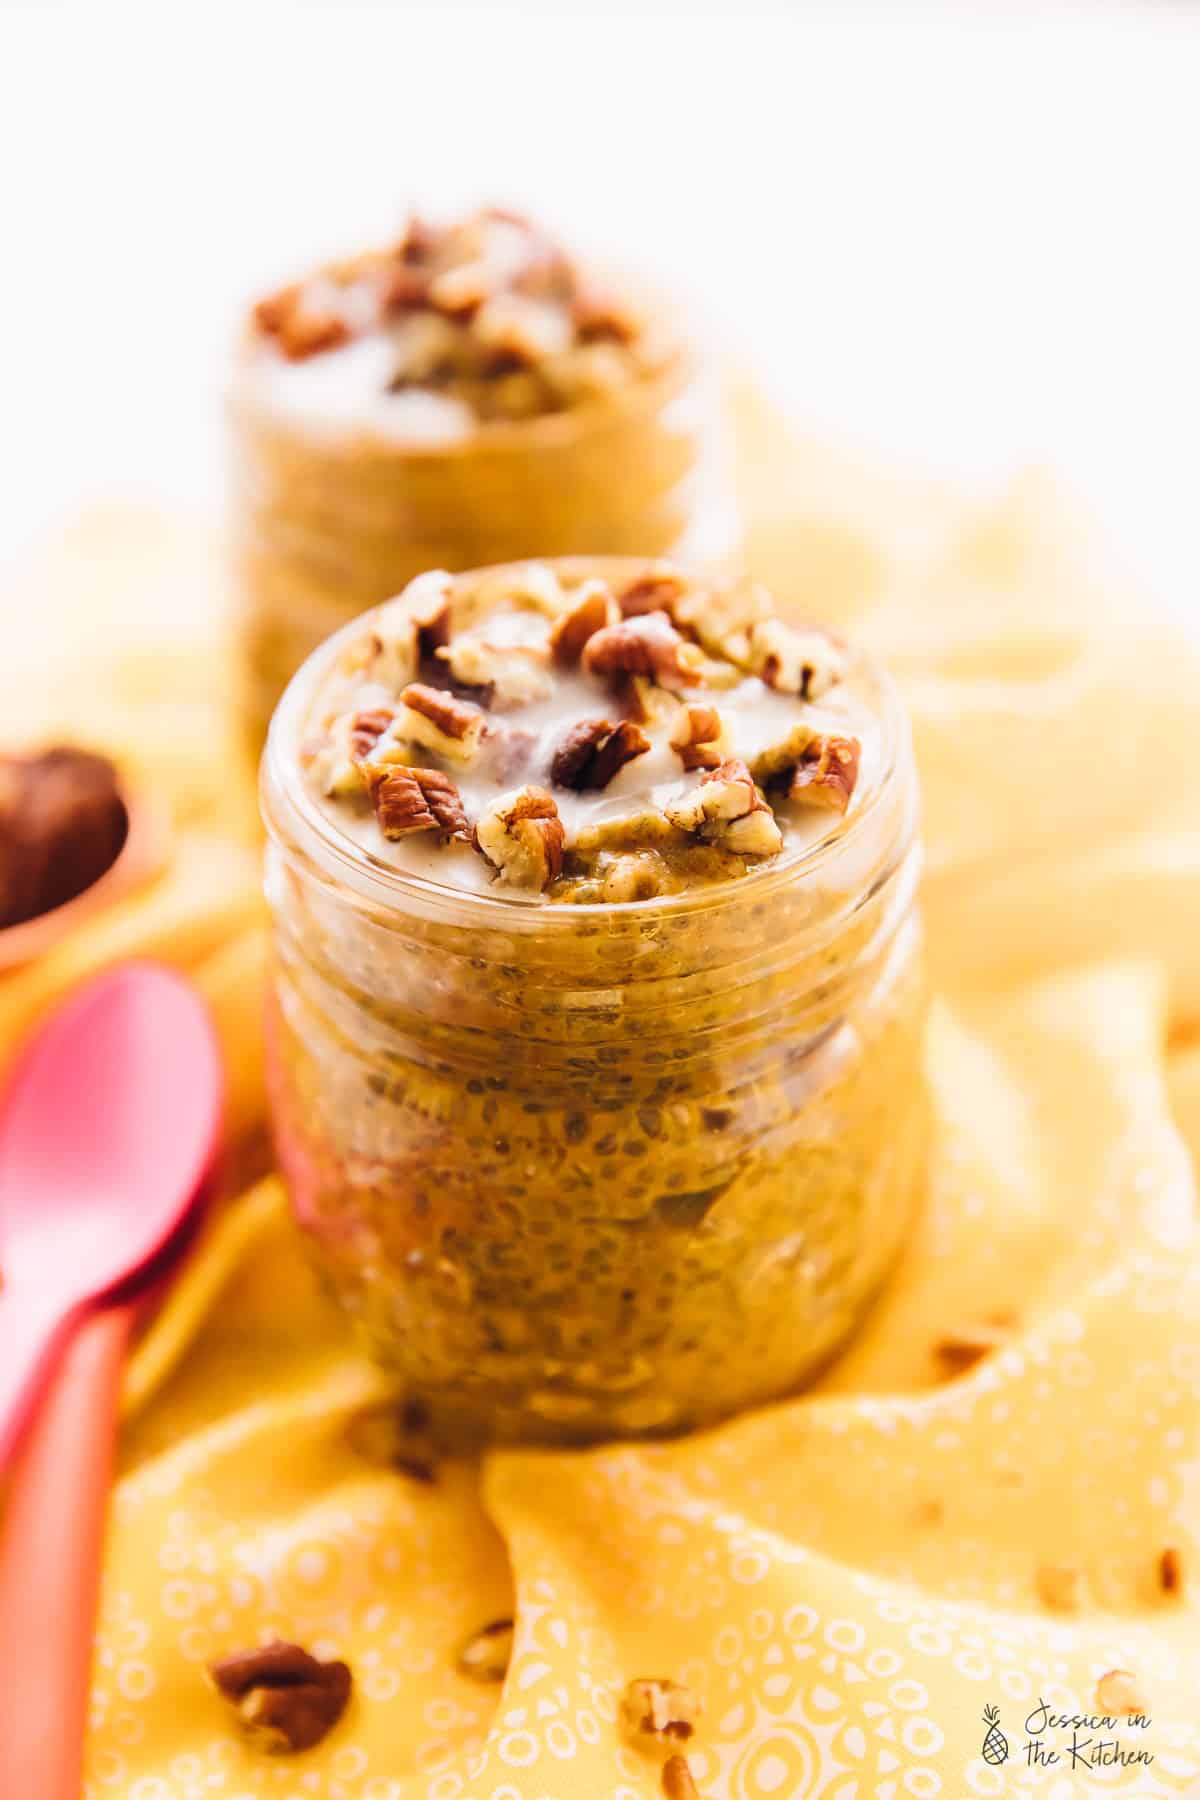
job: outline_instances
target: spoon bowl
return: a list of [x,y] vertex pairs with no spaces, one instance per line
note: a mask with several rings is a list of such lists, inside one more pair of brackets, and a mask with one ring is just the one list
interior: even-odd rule
[[162,1258],[195,1221],[220,1128],[221,1062],[211,1025],[196,992],[174,971],[153,963],[134,961],[100,975],[57,1012],[24,1052],[13,1074],[0,1118],[0,1394],[0,1469],[7,1461],[63,1337],[84,1309],[131,1292],[154,1273]]

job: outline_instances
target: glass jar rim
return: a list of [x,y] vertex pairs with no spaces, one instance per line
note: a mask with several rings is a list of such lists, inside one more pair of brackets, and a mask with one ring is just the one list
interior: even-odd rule
[[[362,630],[373,609],[367,609],[326,639],[294,673],[273,714],[260,766],[260,809],[268,834],[286,849],[274,807],[281,801],[293,845],[325,875],[348,884],[363,897],[397,912],[419,910],[506,929],[577,930],[585,920],[660,916],[674,918],[764,899],[775,891],[826,870],[840,851],[861,845],[912,764],[907,713],[891,675],[880,660],[856,643],[849,646],[848,673],[866,679],[877,702],[880,754],[865,791],[860,787],[848,812],[833,818],[828,830],[801,849],[736,878],[673,894],[632,900],[549,905],[496,892],[475,892],[413,874],[377,858],[339,827],[306,786],[298,752],[312,703],[333,662]],[[645,568],[646,558],[572,556],[538,559],[566,572],[634,574]],[[477,574],[521,563],[468,571]]]

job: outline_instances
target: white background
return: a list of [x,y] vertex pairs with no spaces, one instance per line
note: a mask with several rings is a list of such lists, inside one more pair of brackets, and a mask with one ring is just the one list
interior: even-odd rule
[[220,390],[226,348],[241,302],[313,251],[353,248],[391,230],[411,197],[437,208],[478,196],[521,202],[581,238],[685,278],[801,414],[953,472],[987,476],[1029,456],[1053,459],[1100,508],[1129,557],[1172,604],[1200,613],[1200,545],[1196,528],[1200,402],[1200,9],[1184,0],[1136,5],[797,4],[790,8],[410,8],[392,5],[23,5],[0,2],[0,189],[3,199],[0,415],[5,453],[0,562],[69,504],[120,485],[220,503]]

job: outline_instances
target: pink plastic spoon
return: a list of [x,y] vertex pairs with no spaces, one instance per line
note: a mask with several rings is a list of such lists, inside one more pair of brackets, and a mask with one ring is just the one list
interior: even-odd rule
[[221,1084],[217,1046],[201,1001],[183,979],[163,966],[127,964],[93,981],[50,1022],[23,1057],[0,1122],[0,1264],[7,1282],[0,1294],[0,1400],[9,1445],[29,1421],[12,1472],[0,1546],[0,1795],[79,1800],[97,1592],[121,1366],[138,1298],[186,1243],[199,1208],[219,1132]]
[[191,1221],[220,1130],[220,1059],[208,1017],[194,991],[176,972],[152,963],[129,963],[94,979],[53,1017],[25,1051],[10,1085],[0,1120],[0,1468],[5,1468],[57,1351],[84,1310],[148,1277],[173,1240]]

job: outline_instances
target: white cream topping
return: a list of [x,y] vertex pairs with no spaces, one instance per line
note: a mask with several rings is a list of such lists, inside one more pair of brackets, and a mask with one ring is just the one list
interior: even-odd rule
[[[555,682],[549,697],[486,714],[496,731],[533,735],[525,755],[499,780],[487,749],[473,761],[451,768],[468,818],[472,822],[501,795],[530,784],[550,791],[565,829],[567,849],[587,826],[674,807],[701,784],[703,770],[687,771],[668,737],[681,707],[689,702],[718,710],[728,741],[727,755],[753,765],[756,757],[784,741],[800,720],[816,732],[856,737],[862,746],[860,782],[867,783],[880,755],[879,727],[852,678],[834,685],[816,705],[773,689],[758,677],[747,674],[725,689],[698,684],[670,695],[654,689],[655,716],[639,723],[652,747],[626,762],[604,788],[576,791],[552,781],[553,756],[573,727],[583,720],[605,719],[616,725],[623,711],[608,681],[577,666],[565,669],[550,664]],[[413,833],[392,841],[384,837],[366,794],[323,798],[323,806],[340,829],[372,857],[419,877],[476,892],[498,891],[496,873],[481,854],[461,842],[444,843],[432,832]],[[456,635],[498,645],[546,645],[552,621],[534,606],[500,605]],[[322,694],[321,723],[346,712],[396,706],[396,691],[379,682],[346,675],[332,679]],[[820,839],[837,819],[831,810],[771,796],[788,858]],[[409,759],[419,766],[423,756],[418,749]],[[508,897],[523,897],[500,884]]]

